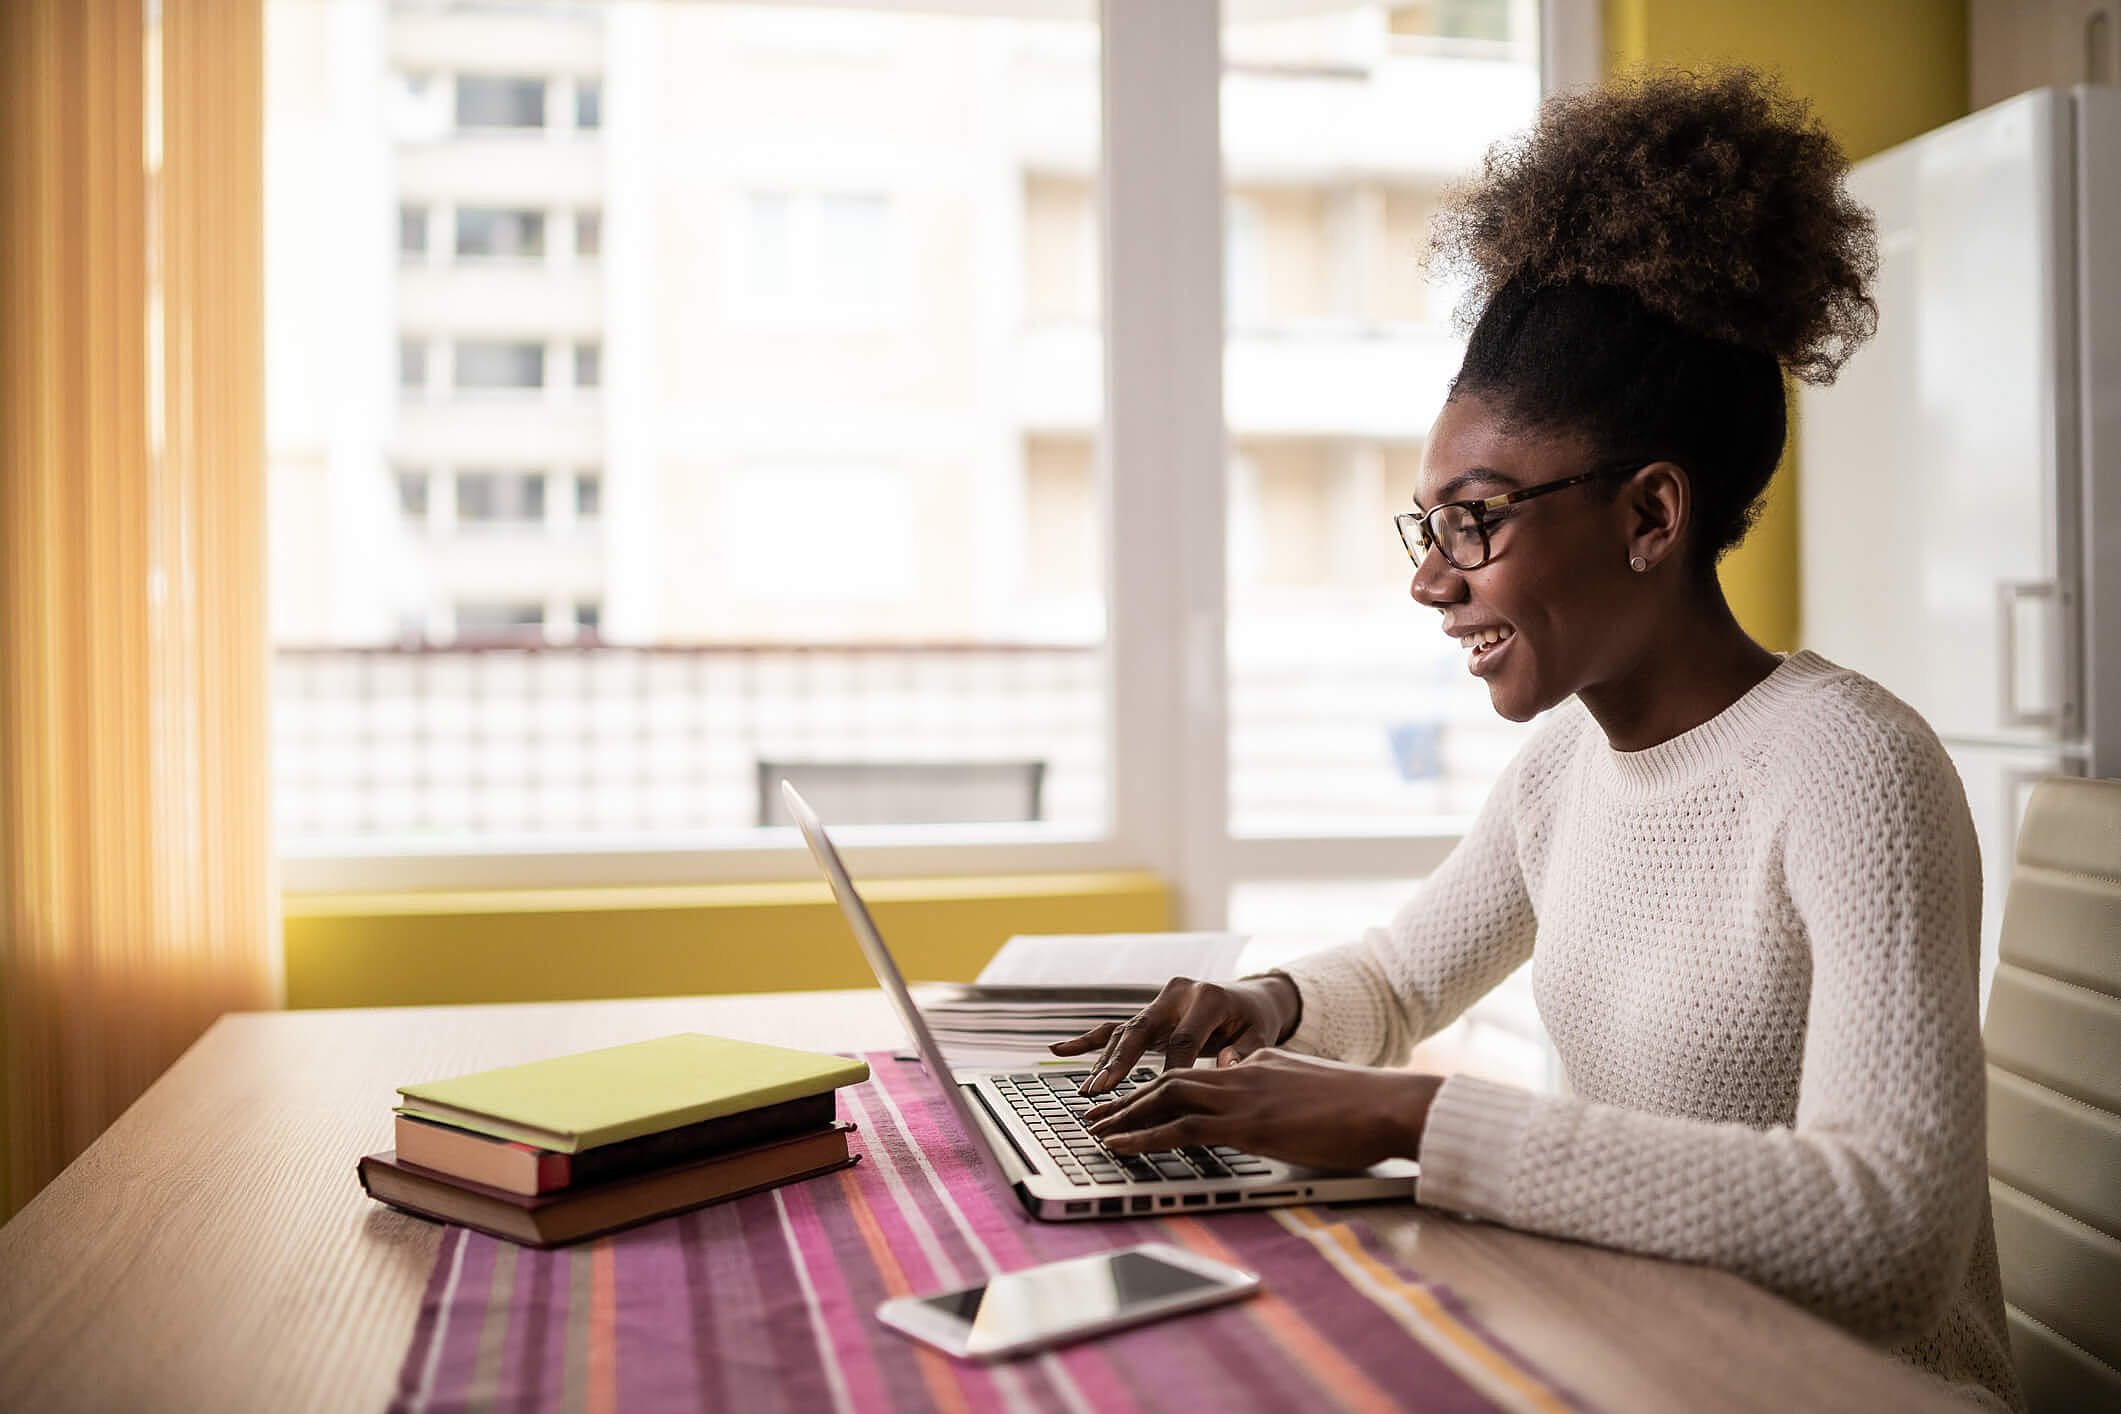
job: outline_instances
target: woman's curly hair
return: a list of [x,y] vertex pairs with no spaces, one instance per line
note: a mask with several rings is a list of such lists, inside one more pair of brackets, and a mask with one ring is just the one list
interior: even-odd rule
[[1868,288],[1878,269],[1873,219],[1844,191],[1845,157],[1805,108],[1754,71],[1731,68],[1705,75],[1659,71],[1548,100],[1529,135],[1491,150],[1480,178],[1452,192],[1433,232],[1431,255],[1437,269],[1470,279],[1468,346],[1450,397],[1478,399],[1511,427],[1577,436],[1605,460],[1673,461],[1687,471],[1694,496],[1694,568],[1705,575],[1753,526],[1788,435],[1784,373],[1825,384],[1877,324]]
[[1876,330],[1877,310],[1867,291],[1878,267],[1873,220],[1841,187],[1848,163],[1833,139],[1803,105],[1751,69],[1728,68],[1705,75],[1659,70],[1545,101],[1537,125],[1521,139],[1491,148],[1479,179],[1454,190],[1435,226],[1431,253],[1439,268],[1470,278],[1477,306],[1515,276],[1539,286],[1571,282],[1620,287],[1691,333],[1769,354],[1799,379],[1829,384],[1846,358]]

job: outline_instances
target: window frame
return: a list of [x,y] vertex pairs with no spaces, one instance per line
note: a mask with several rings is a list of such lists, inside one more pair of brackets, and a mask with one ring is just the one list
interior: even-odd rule
[[[1427,874],[1447,856],[1469,822],[1461,817],[1429,817],[1413,830],[1239,836],[1229,823],[1225,574],[1226,431],[1223,410],[1223,175],[1220,145],[1221,7],[1217,0],[1101,0],[1099,221],[1106,416],[1095,443],[1106,540],[1105,598],[1128,609],[1107,616],[1108,828],[1090,833],[1020,825],[847,829],[842,840],[857,876],[958,875],[1152,869],[1172,885],[1184,927],[1222,927],[1232,886],[1246,880],[1401,878]],[[793,829],[711,841],[613,839],[606,847],[473,845],[328,853],[281,848],[282,883],[291,892],[556,887],[814,879],[814,867]],[[1597,7],[1574,0],[1540,0],[1542,86],[1547,91],[1596,80],[1603,46]]]

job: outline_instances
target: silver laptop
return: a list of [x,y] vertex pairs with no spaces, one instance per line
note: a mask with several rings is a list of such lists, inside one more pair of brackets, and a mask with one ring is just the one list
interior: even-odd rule
[[[1013,1190],[1031,1216],[1047,1220],[1078,1220],[1133,1216],[1170,1210],[1202,1212],[1297,1203],[1411,1198],[1419,1167],[1411,1160],[1391,1160],[1354,1173],[1304,1168],[1222,1147],[1177,1149],[1143,1155],[1114,1154],[1088,1133],[1079,1116],[1097,1101],[1077,1093],[1091,1070],[1050,1067],[1029,1071],[951,1071],[925,1023],[883,939],[822,824],[791,785],[780,783],[786,804],[836,897],[861,949],[963,1130],[995,1179]],[[1140,1068],[1115,1089],[1121,1095],[1153,1077],[1153,1071]]]

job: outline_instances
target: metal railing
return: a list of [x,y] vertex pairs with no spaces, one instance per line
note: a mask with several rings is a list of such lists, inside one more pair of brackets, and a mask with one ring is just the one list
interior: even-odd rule
[[[1108,732],[1105,651],[1097,645],[865,643],[828,645],[281,647],[274,662],[273,750],[277,828],[283,845],[386,841],[407,849],[509,838],[730,834],[758,828],[760,762],[892,763],[913,793],[973,766],[1038,770],[1037,817],[1066,830],[1096,830],[1106,817]],[[1367,651],[1356,636],[1342,652],[1313,633],[1234,641],[1231,660],[1231,812],[1239,829],[1400,828],[1423,815],[1461,815],[1475,809],[1523,730],[1496,719],[1459,664]],[[901,818],[929,821],[945,803],[907,798]]]
[[1105,811],[1102,653],[1093,647],[856,644],[627,647],[280,648],[275,659],[274,765],[278,824],[282,841],[386,837],[405,842],[485,836],[744,831],[757,824],[756,767],[760,760],[1043,761],[1045,819],[1092,826]]

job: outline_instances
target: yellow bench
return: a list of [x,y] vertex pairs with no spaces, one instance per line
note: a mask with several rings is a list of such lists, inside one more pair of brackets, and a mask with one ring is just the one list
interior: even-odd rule
[[[296,1008],[509,1002],[843,988],[870,985],[872,980],[823,882],[553,890],[290,896],[283,902],[287,1005]],[[1173,927],[1170,889],[1153,873],[1114,873],[864,881],[863,893],[906,973],[916,980],[969,980],[1010,934],[1158,931]]]

